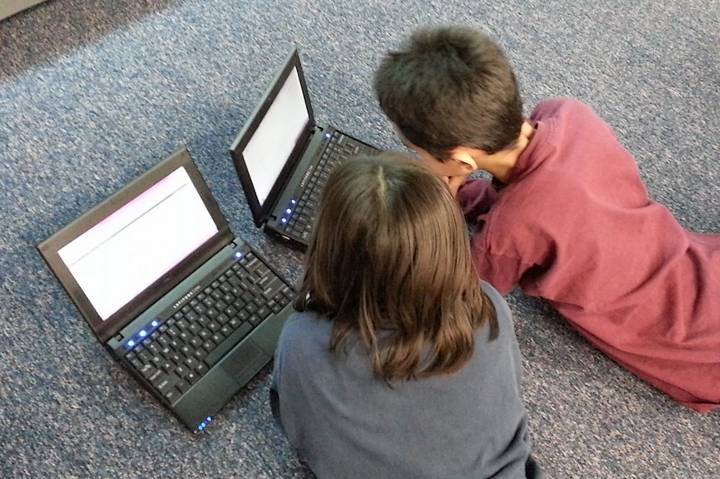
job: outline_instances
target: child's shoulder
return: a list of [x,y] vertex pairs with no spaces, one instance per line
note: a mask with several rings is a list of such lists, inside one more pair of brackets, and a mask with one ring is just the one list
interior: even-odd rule
[[279,342],[281,346],[284,345],[293,345],[297,346],[303,343],[322,341],[326,340],[329,336],[331,332],[331,322],[314,312],[309,311],[301,312],[296,311],[288,318],[283,327]]
[[545,121],[552,120],[557,123],[579,127],[584,124],[591,123],[598,123],[606,125],[605,121],[599,116],[593,107],[577,99],[568,97],[555,97],[542,100],[535,107],[530,117],[530,121]]

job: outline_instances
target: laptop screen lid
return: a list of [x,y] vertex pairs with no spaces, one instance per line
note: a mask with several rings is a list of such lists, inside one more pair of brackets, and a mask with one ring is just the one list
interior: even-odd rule
[[231,147],[231,154],[240,178],[256,226],[260,226],[267,218],[283,188],[301,157],[315,124],[304,77],[297,50],[293,50],[258,106],[250,117]]
[[205,183],[186,150],[181,150],[39,245],[40,251],[98,337],[104,342],[175,286],[232,239],[229,227]]

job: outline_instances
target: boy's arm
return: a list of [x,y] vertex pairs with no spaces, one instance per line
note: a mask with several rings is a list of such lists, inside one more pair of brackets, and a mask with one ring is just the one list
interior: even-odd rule
[[489,283],[503,295],[508,294],[519,282],[522,277],[533,265],[527,263],[516,257],[499,254],[495,254],[488,251],[482,246],[481,234],[474,236],[471,242],[471,247],[474,264],[479,277]]
[[461,206],[466,219],[470,223],[474,223],[479,215],[487,213],[496,200],[498,195],[490,180],[484,179],[475,179],[464,182],[457,191],[456,197]]

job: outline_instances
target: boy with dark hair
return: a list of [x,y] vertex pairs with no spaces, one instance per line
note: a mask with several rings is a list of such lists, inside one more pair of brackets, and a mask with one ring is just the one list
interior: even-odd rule
[[[471,243],[477,273],[506,295],[517,283],[525,293],[546,299],[589,341],[629,370],[692,409],[705,413],[720,406],[720,235],[698,234],[684,230],[665,207],[649,199],[633,156],[620,145],[609,126],[586,105],[572,99],[553,99],[539,103],[529,118],[523,119],[516,78],[500,47],[484,34],[469,27],[443,27],[418,30],[400,50],[386,54],[375,76],[375,88],[380,104],[403,140],[436,173],[446,180],[462,206],[467,219],[477,226]],[[492,173],[493,181],[466,179],[475,169]]]

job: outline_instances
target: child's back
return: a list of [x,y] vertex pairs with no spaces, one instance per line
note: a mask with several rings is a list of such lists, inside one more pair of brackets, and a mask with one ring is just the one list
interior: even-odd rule
[[469,183],[458,192],[468,218],[485,225],[473,239],[474,255],[479,271],[504,294],[518,283],[526,293],[547,299],[571,324],[600,349],[644,379],[690,407],[704,412],[720,405],[720,235],[700,235],[684,230],[667,208],[649,199],[632,155],[621,146],[610,129],[589,107],[571,99],[556,99],[540,103],[530,117],[537,131],[518,161],[507,184],[492,205],[473,203],[474,189],[486,187],[480,183]]
[[338,478],[505,478],[525,477],[525,465],[530,449],[525,412],[520,397],[520,357],[508,308],[498,293],[486,283],[483,288],[495,304],[499,329],[498,339],[488,342],[488,327],[477,330],[475,351],[469,362],[457,373],[394,383],[390,387],[375,376],[367,354],[355,335],[350,342],[347,357],[340,361],[329,349],[332,323],[312,313],[300,313],[289,320],[280,339],[274,377],[279,391],[282,422],[288,437],[319,477]]
[[418,163],[402,158],[354,159],[333,171],[324,191],[314,235],[307,253],[305,274],[295,306],[300,311],[285,325],[276,354],[273,388],[277,393],[280,419],[291,442],[319,477],[395,478],[482,477],[515,478],[540,476],[529,457],[530,448],[525,411],[520,396],[520,357],[508,308],[501,296],[488,284],[480,285],[473,270],[468,237],[460,209],[446,186]]

